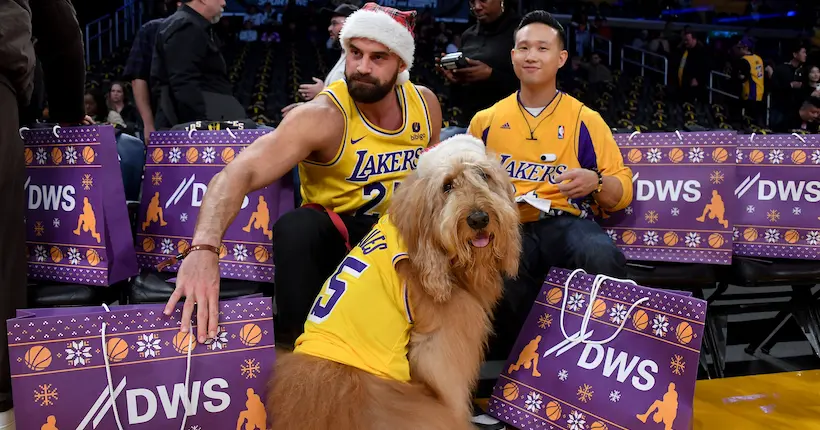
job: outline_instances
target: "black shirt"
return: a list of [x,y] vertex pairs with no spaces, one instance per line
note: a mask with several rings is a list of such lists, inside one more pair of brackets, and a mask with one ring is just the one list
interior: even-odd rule
[[[163,87],[169,90],[176,112],[176,124],[206,119],[206,107],[202,92],[232,95],[232,86],[228,77],[226,64],[219,49],[220,44],[212,31],[210,22],[187,5],[183,5],[175,13],[164,20],[159,29],[152,61],[150,86],[155,98],[159,99]],[[163,123],[162,106],[157,111],[157,129],[176,125]]]
[[462,36],[462,52],[465,57],[483,62],[493,69],[490,78],[484,81],[460,85],[455,83],[452,88],[452,101],[461,108],[461,114],[455,117],[460,126],[466,127],[474,115],[479,111],[487,108],[516,91],[519,82],[513,70],[510,53],[514,45],[514,33],[521,18],[509,9],[494,22],[487,24],[477,23],[465,31]]

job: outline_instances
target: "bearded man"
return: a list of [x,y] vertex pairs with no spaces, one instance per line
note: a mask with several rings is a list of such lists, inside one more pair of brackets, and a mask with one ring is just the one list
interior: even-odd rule
[[[418,157],[427,146],[438,142],[442,119],[439,101],[429,89],[410,83],[408,70],[412,67],[414,50],[413,31],[415,12],[405,12],[368,3],[347,18],[340,35],[345,51],[345,79],[333,82],[314,99],[290,112],[275,131],[260,138],[244,151],[210,182],[202,204],[192,244],[207,252],[192,252],[183,262],[178,273],[176,288],[165,309],[168,315],[181,297],[186,297],[181,330],[188,332],[195,301],[197,305],[198,339],[202,343],[217,333],[219,286],[218,250],[224,233],[237,213],[246,194],[269,185],[298,165],[303,206],[281,217],[274,226],[275,297],[277,308],[277,346],[291,345],[301,333],[318,293],[349,250],[364,237],[387,208],[395,190],[416,165]],[[336,302],[332,299],[326,303],[317,303],[325,313]],[[340,296],[345,290],[340,286],[337,292]]]

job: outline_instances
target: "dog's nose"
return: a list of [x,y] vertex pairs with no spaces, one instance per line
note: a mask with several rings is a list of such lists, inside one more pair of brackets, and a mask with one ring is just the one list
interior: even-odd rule
[[470,213],[467,218],[467,222],[469,226],[473,229],[478,230],[486,227],[489,223],[489,216],[486,212],[478,210]]

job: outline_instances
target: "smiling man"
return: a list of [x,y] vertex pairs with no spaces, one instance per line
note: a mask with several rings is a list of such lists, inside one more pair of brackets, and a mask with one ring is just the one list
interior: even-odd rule
[[591,219],[592,207],[596,206],[610,212],[624,209],[632,200],[632,170],[624,166],[621,154],[608,127],[599,114],[556,88],[556,73],[567,61],[562,25],[545,11],[534,11],[523,17],[515,36],[515,44],[511,53],[514,70],[520,81],[520,90],[476,115],[470,125],[470,134],[483,139],[489,150],[497,154],[513,182],[523,229],[523,246],[518,278],[505,283],[504,296],[495,316],[497,337],[491,345],[491,356],[506,357],[550,268],[554,266],[570,269],[583,268],[589,273],[625,277],[625,257],[605,232]]
[[215,335],[217,330],[219,281],[218,250],[223,234],[239,210],[244,197],[248,192],[267,186],[289,172],[298,164],[302,198],[306,206],[281,216],[274,228],[275,297],[277,306],[277,346],[291,344],[302,332],[310,309],[325,280],[331,275],[351,246],[358,243],[386,210],[396,188],[415,166],[419,155],[427,146],[438,142],[441,125],[441,109],[436,96],[426,88],[410,83],[408,70],[412,67],[414,51],[413,24],[415,12],[403,12],[369,3],[348,17],[340,36],[346,52],[345,79],[332,83],[313,100],[293,110],[275,131],[258,139],[211,181],[202,203],[192,245],[204,245],[203,252],[194,252],[184,260],[178,274],[176,289],[166,308],[168,313],[182,296],[186,297],[181,330],[189,330],[194,301],[198,306],[199,342]]

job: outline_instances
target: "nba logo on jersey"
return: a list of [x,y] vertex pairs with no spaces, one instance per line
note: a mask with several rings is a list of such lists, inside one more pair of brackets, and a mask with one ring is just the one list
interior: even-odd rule
[[565,129],[563,125],[559,125],[558,128],[558,139],[564,139]]
[[418,122],[414,122],[412,125],[412,130],[414,133],[418,133],[420,130],[420,123]]

